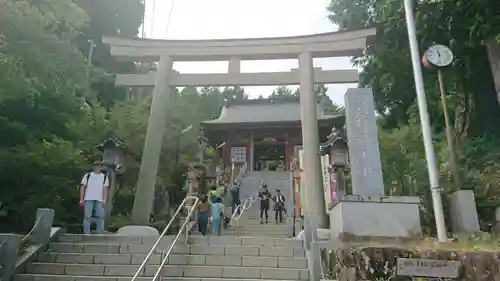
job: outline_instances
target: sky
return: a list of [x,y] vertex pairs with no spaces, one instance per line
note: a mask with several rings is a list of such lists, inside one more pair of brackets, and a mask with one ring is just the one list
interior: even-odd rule
[[[145,31],[147,38],[162,39],[214,39],[275,37],[305,35],[335,31],[337,27],[328,20],[327,6],[330,0],[146,0],[146,8]],[[241,72],[262,72],[285,71],[298,67],[298,60],[267,60],[263,61],[241,61]],[[228,62],[176,62],[173,68],[182,73],[227,73]],[[321,67],[325,70],[342,69],[354,69],[349,58],[324,58],[314,60],[314,67]],[[347,89],[356,87],[356,84],[333,84],[328,86],[328,94],[334,103],[344,106],[344,94]],[[256,98],[260,95],[267,97],[275,87],[262,87],[244,87],[250,98]]]

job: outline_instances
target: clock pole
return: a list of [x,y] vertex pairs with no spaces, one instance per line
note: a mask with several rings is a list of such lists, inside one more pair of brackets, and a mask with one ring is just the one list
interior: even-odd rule
[[422,58],[423,65],[427,68],[432,69],[437,69],[439,88],[445,123],[445,128],[447,144],[449,152],[449,158],[452,171],[453,183],[455,191],[461,190],[461,182],[460,171],[457,164],[457,160],[453,134],[447,107],[443,75],[442,69],[452,64],[453,60],[453,53],[449,48],[443,45],[433,45],[427,50]]
[[435,153],[432,140],[432,134],[429,115],[427,105],[421,66],[414,16],[413,11],[413,0],[404,0],[404,6],[406,18],[407,29],[410,47],[413,70],[416,91],[423,138],[430,184],[437,234],[437,238],[438,242],[447,242],[448,240],[446,230],[441,194],[441,189],[439,186],[437,165]]
[[438,79],[440,91],[441,101],[443,109],[444,116],[445,122],[445,129],[447,141],[448,148],[449,150],[450,162],[452,170],[452,174],[455,191],[457,191],[461,189],[460,171],[457,164],[456,152],[455,147],[453,134],[448,113],[447,104],[445,95],[444,81],[442,71],[439,67],[438,69]]

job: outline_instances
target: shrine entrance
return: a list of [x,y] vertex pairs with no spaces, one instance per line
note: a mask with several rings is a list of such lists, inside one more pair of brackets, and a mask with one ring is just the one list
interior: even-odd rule
[[285,170],[286,165],[285,158],[285,144],[278,144],[274,143],[270,144],[264,144],[255,144],[254,149],[254,169],[257,171],[262,171],[266,170],[273,171],[280,171]]
[[[289,111],[290,106],[283,106],[283,111],[278,114],[274,111],[267,114],[257,111],[242,111],[234,107],[224,107],[226,113],[209,123],[205,122],[203,127],[211,126],[215,130],[231,123],[233,128],[254,127],[255,123],[268,127],[278,124],[297,125],[301,128],[302,136],[307,136],[304,140],[304,157],[313,175],[305,178],[312,209],[311,214],[325,214],[324,205],[316,202],[322,192],[319,161],[314,161],[318,156],[316,150],[319,146],[318,120],[335,118],[331,116],[318,116],[318,106],[314,97],[314,84],[358,83],[358,69],[328,70],[314,67],[313,58],[322,58],[356,56],[362,54],[370,40],[376,36],[377,28],[369,28],[292,37],[236,39],[190,40],[161,40],[115,37],[103,37],[102,42],[109,45],[112,56],[125,60],[157,63],[156,70],[148,73],[116,75],[115,85],[127,87],[154,87],[149,119],[145,140],[131,220],[134,225],[148,226],[150,219],[164,134],[168,117],[165,105],[170,103],[171,94],[169,89],[175,87],[198,86],[259,86],[300,85],[300,102],[294,106],[300,110]],[[228,73],[178,73],[173,70],[173,61],[228,61]],[[295,59],[299,67],[283,72],[241,72],[241,61],[270,60]],[[253,138],[246,155],[256,155],[252,152]],[[275,160],[278,151],[283,151],[284,144],[272,154]],[[238,119],[228,120],[223,116],[239,116]],[[229,142],[229,150],[239,144]],[[321,222],[320,218],[311,222]],[[219,144],[214,138],[212,142]]]

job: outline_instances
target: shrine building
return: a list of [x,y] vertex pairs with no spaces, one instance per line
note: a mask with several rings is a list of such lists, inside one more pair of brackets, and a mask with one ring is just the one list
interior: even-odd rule
[[[212,146],[217,147],[221,163],[227,166],[233,163],[247,163],[249,171],[257,171],[265,169],[272,170],[289,170],[291,161],[294,155],[302,146],[301,112],[299,97],[277,97],[266,99],[255,99],[229,102],[222,109],[220,115],[217,119],[202,122],[204,133]],[[343,128],[345,120],[344,115],[326,115],[318,102],[317,107],[318,125],[320,142],[326,141],[327,137],[331,132],[332,127]]]

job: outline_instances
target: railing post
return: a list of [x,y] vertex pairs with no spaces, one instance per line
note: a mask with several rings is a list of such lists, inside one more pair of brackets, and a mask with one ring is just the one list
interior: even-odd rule
[[21,236],[16,234],[0,234],[0,279],[6,281],[10,281],[14,274],[16,262],[18,255],[21,240]]
[[33,242],[36,244],[43,245],[47,244],[50,240],[50,235],[55,213],[53,209],[43,208],[36,209],[37,210],[34,228],[33,231]]

